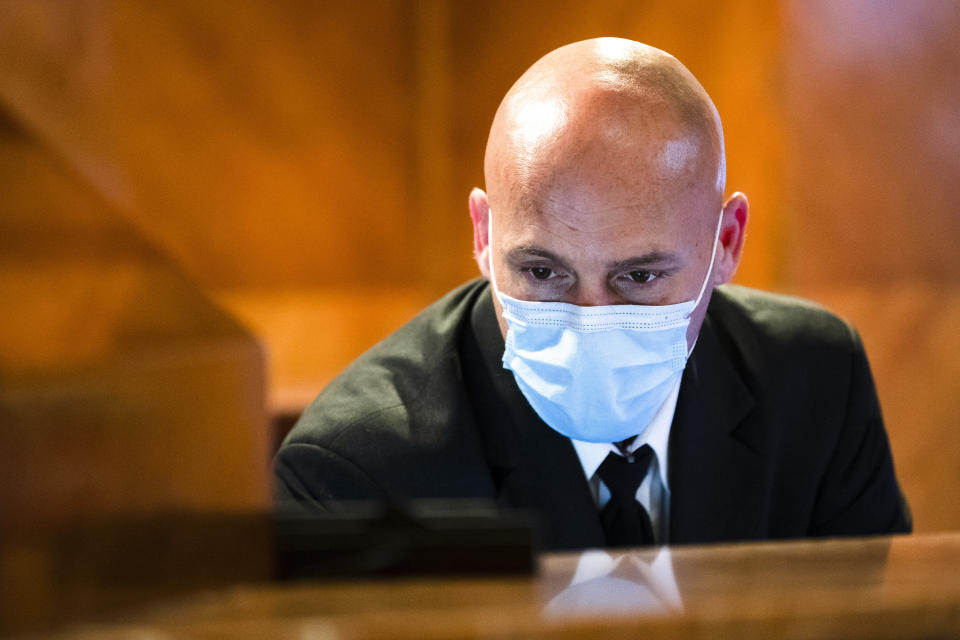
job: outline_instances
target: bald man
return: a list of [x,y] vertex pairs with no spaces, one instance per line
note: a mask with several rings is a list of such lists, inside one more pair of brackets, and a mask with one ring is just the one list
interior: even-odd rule
[[488,498],[538,513],[544,546],[549,549],[908,532],[911,524],[897,481],[869,368],[858,335],[846,323],[810,303],[729,285],[740,259],[748,210],[747,197],[737,192],[724,199],[725,165],[721,121],[708,95],[686,68],[666,52],[628,40],[604,38],[562,46],[535,63],[508,92],[494,118],[485,154],[486,192],[476,188],[469,196],[475,255],[482,277],[451,292],[352,364],[319,395],[284,442],[275,460],[278,503],[323,509],[338,500],[387,498]]

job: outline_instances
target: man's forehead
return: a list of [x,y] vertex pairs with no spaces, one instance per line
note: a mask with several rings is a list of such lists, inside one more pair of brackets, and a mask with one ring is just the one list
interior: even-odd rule
[[628,118],[621,110],[611,113],[581,114],[575,122],[563,122],[563,126],[553,126],[556,119],[544,116],[538,108],[528,117],[516,120],[513,127],[503,136],[509,140],[501,149],[501,165],[504,171],[503,176],[508,182],[535,183],[567,183],[579,185],[595,184],[598,189],[644,188],[672,189],[698,182],[711,189],[716,188],[716,153],[702,133],[674,120],[671,115],[653,115],[648,110]]
[[586,128],[580,135],[562,136],[540,146],[536,153],[522,152],[515,148],[505,155],[504,170],[490,194],[498,207],[506,206],[525,218],[554,218],[585,231],[632,224],[638,221],[669,228],[673,223],[696,224],[691,218],[708,200],[711,210],[720,194],[716,188],[715,168],[702,147],[702,138],[685,129],[673,130],[669,136],[662,130],[648,136],[626,135],[620,140],[606,136],[595,137]]
[[592,259],[604,262],[617,262],[654,254],[676,258],[685,256],[694,248],[697,239],[694,231],[666,212],[652,213],[635,204],[626,204],[601,211],[586,211],[555,201],[550,207],[531,207],[498,217],[502,218],[500,238],[496,239],[505,250],[521,249],[533,255],[533,249],[558,255],[574,257],[589,255]]
[[634,188],[605,190],[602,186],[589,184],[575,186],[546,184],[528,186],[517,190],[511,202],[504,202],[503,221],[508,227],[540,229],[548,233],[594,235],[632,235],[642,231],[649,236],[659,237],[677,234],[681,235],[699,232],[706,218],[713,219],[717,204],[713,193],[694,190],[689,190],[673,193],[655,189]]
[[524,199],[515,210],[516,226],[518,230],[522,228],[537,229],[554,232],[567,232],[594,235],[640,228],[661,232],[670,228],[672,216],[662,209],[652,208],[642,201],[625,202],[616,204],[605,203],[598,206],[594,203],[559,197],[552,197],[541,199]]

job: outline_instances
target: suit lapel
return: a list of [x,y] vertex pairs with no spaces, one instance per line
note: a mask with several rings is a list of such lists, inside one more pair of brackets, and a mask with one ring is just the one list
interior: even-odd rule
[[518,465],[506,473],[500,489],[500,496],[506,503],[536,510],[539,516],[541,540],[546,548],[554,550],[604,546],[605,541],[596,506],[591,495],[578,458],[569,440],[548,427],[526,406],[533,419],[519,416],[520,445],[522,449]]
[[512,374],[502,367],[503,339],[498,328],[491,294],[487,293],[479,297],[471,316],[471,330],[463,343],[464,373],[478,419],[486,453],[501,504],[537,512],[540,524],[540,536],[544,547],[551,550],[604,546],[604,536],[594,502],[575,451],[569,440],[548,427],[532,410],[517,386]]
[[748,419],[755,401],[724,350],[709,315],[700,332],[695,350],[684,373],[670,438],[669,453],[669,479],[671,490],[671,520],[670,539],[672,543],[690,543],[740,539],[755,539],[762,536],[764,435],[759,424]]

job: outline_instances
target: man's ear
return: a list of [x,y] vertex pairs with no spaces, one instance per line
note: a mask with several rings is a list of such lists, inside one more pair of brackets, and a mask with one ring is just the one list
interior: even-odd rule
[[485,278],[489,279],[489,204],[487,195],[482,189],[474,188],[470,193],[468,201],[470,215],[473,227],[474,247],[474,257],[481,273]]
[[742,192],[734,192],[723,206],[723,216],[718,243],[719,258],[715,269],[717,276],[714,284],[720,284],[730,281],[736,272],[741,256],[749,207],[747,198]]

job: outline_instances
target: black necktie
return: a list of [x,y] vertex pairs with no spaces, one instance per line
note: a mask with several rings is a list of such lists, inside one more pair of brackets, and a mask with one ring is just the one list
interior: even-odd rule
[[653,456],[653,452],[649,445],[645,445],[627,458],[611,451],[596,472],[610,491],[611,497],[608,503],[600,510],[601,523],[606,534],[607,546],[637,546],[654,544],[652,525],[649,514],[636,499],[636,493],[647,473]]

